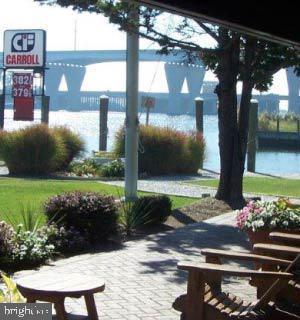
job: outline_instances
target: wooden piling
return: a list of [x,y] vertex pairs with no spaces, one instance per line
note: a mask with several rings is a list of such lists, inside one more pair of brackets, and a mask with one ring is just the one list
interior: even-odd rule
[[196,127],[197,131],[203,134],[203,106],[204,100],[202,98],[198,97],[195,100],[195,109]]
[[250,172],[255,172],[256,166],[256,156],[257,142],[258,120],[258,101],[256,100],[251,100],[251,103],[249,115],[249,132],[248,137],[247,164],[247,170]]
[[3,130],[4,126],[4,118],[5,102],[5,96],[6,95],[2,94],[0,96],[0,130]]
[[108,111],[109,99],[108,97],[103,95],[103,96],[100,97],[100,104],[99,111],[100,115],[99,132],[99,150],[102,151],[106,151],[107,149],[107,137],[108,129],[107,125],[108,117]]
[[49,123],[49,112],[50,100],[50,96],[49,96],[43,95],[45,96],[42,96],[41,114],[41,122],[48,125]]

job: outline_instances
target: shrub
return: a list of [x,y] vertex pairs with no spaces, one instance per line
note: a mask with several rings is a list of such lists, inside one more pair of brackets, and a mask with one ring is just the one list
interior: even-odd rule
[[90,159],[84,159],[86,160],[76,162],[72,162],[69,166],[69,171],[77,176],[97,176],[100,171],[101,166],[97,164],[94,160]]
[[126,233],[129,234],[134,230],[144,226],[155,225],[165,222],[172,212],[172,202],[168,196],[145,196],[133,201],[121,202],[122,212],[121,210],[120,221],[121,224],[124,228]]
[[16,263],[21,263],[27,265],[37,265],[42,263],[51,258],[54,253],[55,248],[53,244],[48,244],[48,237],[44,234],[38,232],[34,232],[21,230],[16,234],[16,241],[18,245],[18,249],[14,251],[13,256],[13,261]]
[[117,227],[117,209],[115,205],[113,197],[90,192],[84,192],[76,191],[55,196],[50,198],[45,204],[45,211],[49,220],[56,222],[60,226],[64,226],[67,228],[73,227],[82,233],[87,233],[90,241],[105,239],[115,231]]
[[15,241],[15,234],[14,229],[10,225],[3,221],[0,221],[0,258],[3,258],[9,256],[15,251],[17,247]]
[[82,138],[77,134],[73,132],[68,128],[64,126],[58,126],[60,127],[56,127],[52,128],[54,135],[59,137],[65,145],[66,151],[65,157],[64,157],[56,164],[58,170],[63,170],[67,169],[69,165],[74,158],[79,156],[85,149],[85,144]]
[[55,169],[55,165],[59,159],[65,158],[66,154],[66,149],[61,138],[53,135],[51,130],[45,125],[34,125],[26,128],[10,132],[2,132],[0,136],[0,154],[7,166],[10,174],[46,174],[51,172]]
[[57,228],[57,224],[51,223],[51,224],[41,227],[38,231],[39,234],[46,236],[48,240],[48,244],[52,244],[55,248],[56,251],[63,253],[67,253],[80,251],[85,249],[89,247],[89,243],[86,239],[87,237],[79,232],[79,231],[72,227],[68,229],[62,226]]
[[124,177],[125,171],[125,169],[123,161],[120,159],[116,159],[118,160],[115,160],[103,165],[100,170],[100,175],[104,177]]
[[[201,134],[189,133],[185,133],[169,128],[164,128],[152,126],[141,126],[139,135],[141,147],[139,151],[139,172],[155,175],[164,174],[189,173],[197,173],[198,170],[204,159],[205,151],[205,144],[203,136]],[[125,149],[125,139],[124,128],[121,128],[116,135],[114,151],[118,157],[123,157]]]

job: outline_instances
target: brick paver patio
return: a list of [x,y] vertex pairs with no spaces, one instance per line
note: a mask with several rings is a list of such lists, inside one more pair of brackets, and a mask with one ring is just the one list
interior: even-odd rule
[[[59,275],[63,273],[85,274],[104,279],[106,286],[105,293],[96,294],[95,298],[100,319],[116,319],[120,320],[133,319],[154,320],[179,319],[179,314],[172,309],[172,303],[177,296],[185,292],[186,288],[186,273],[177,271],[176,265],[179,260],[201,260],[200,252],[201,248],[209,247],[240,250],[244,250],[249,247],[244,234],[240,232],[233,226],[234,214],[230,213],[199,223],[187,226],[183,228],[150,236],[142,240],[127,242],[124,247],[114,251],[80,255],[55,262],[50,266],[43,266],[38,272],[46,273],[59,279]],[[231,278],[225,285],[228,289],[242,297],[253,299],[254,291],[245,280]],[[86,314],[85,304],[83,299],[66,301],[67,310],[73,314],[69,319],[84,319]],[[24,271],[16,275],[16,277],[23,276],[34,271]]]

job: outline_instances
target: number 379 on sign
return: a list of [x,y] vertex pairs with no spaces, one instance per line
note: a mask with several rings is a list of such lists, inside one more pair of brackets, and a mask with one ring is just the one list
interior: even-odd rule
[[12,96],[15,97],[22,97],[27,98],[32,97],[32,90],[33,78],[31,74],[27,73],[15,73],[13,76],[13,81]]

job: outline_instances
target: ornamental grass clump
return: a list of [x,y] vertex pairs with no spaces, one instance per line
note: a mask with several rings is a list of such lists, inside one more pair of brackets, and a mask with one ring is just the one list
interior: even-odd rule
[[292,204],[286,199],[281,199],[272,202],[256,201],[249,201],[245,207],[238,212],[236,220],[238,227],[243,230],[257,232],[255,231],[264,230],[276,229],[295,230],[300,229],[300,207]]
[[[193,132],[187,133],[172,129],[167,127],[147,126],[141,125],[139,132],[139,157],[138,162],[139,173],[145,173],[150,175],[171,174],[184,173],[191,174],[196,173],[204,161],[205,153],[205,142],[202,134]],[[124,128],[121,128],[116,135],[114,149],[116,156],[120,158],[124,157],[125,147],[125,135]]]
[[9,173],[14,175],[23,174],[48,174],[54,170],[57,159],[64,158],[66,153],[65,147],[61,139],[53,135],[51,130],[45,125],[34,125],[24,128],[9,132],[5,131],[0,134],[0,156],[8,167]]
[[50,128],[43,124],[37,124],[13,131],[4,131],[0,132],[0,157],[5,163],[9,170],[9,175],[43,175],[58,171],[65,170],[75,156],[79,156],[84,149],[84,144],[81,138],[66,127],[58,127]]
[[80,156],[85,150],[85,144],[83,139],[77,134],[73,132],[68,128],[65,126],[56,126],[58,127],[53,127],[52,130],[54,132],[54,136],[57,136],[59,140],[60,139],[61,139],[65,147],[66,152],[65,153],[64,157],[60,159],[57,159],[57,161],[56,165],[58,170],[65,170],[67,169],[74,158]]

